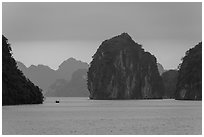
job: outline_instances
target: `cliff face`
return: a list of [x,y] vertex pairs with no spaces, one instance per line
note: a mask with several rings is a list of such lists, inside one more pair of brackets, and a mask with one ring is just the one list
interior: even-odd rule
[[182,64],[180,64],[178,73],[178,80],[176,88],[176,99],[196,100],[202,100],[202,42],[201,42],[195,46],[195,47],[187,51],[185,57],[181,60],[183,60]]
[[144,51],[140,45],[134,42],[130,36],[126,33],[122,33],[124,34],[119,35],[103,42],[100,46],[97,51],[94,55],[88,73],[88,89],[90,92],[90,98],[93,99],[145,99],[162,98],[163,83],[158,71],[156,59],[154,56],[149,53]]
[[10,44],[6,41],[8,41],[6,37],[2,35],[2,105],[9,105],[28,104],[39,104],[43,103],[43,96],[40,88],[32,83],[30,80],[25,77],[21,71],[17,68],[15,59],[12,57]]

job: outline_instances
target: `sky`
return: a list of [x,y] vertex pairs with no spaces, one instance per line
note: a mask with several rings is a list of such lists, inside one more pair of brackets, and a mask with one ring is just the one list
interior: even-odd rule
[[24,63],[27,67],[32,64],[36,65],[41,64],[47,65],[56,70],[60,64],[65,60],[72,57],[85,62],[90,63],[95,52],[103,41],[112,37],[119,35],[124,32],[127,32],[132,38],[136,42],[142,45],[145,50],[150,52],[156,57],[158,62],[162,64],[165,69],[176,69],[181,62],[181,58],[184,56],[186,51],[202,41],[202,2],[192,3],[139,3],[137,2],[129,3],[69,3],[71,2],[63,3],[8,3],[2,2],[2,32],[7,38],[12,48],[12,52],[15,59]]

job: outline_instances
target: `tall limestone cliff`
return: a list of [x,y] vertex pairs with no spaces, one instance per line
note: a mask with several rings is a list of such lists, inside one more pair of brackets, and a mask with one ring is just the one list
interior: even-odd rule
[[158,71],[156,58],[148,52],[145,52],[141,45],[134,42],[130,36],[126,33],[123,33],[120,35],[112,38],[103,42],[102,43],[94,55],[88,71],[88,89],[90,93],[90,99],[151,99],[162,98],[163,92],[164,87],[163,86],[162,79]]
[[43,98],[44,98],[40,88],[32,83],[30,80],[25,77],[21,71],[17,68],[15,59],[13,57],[11,53],[11,48],[6,37],[2,35],[2,105],[10,105],[29,104],[39,104],[43,103]]
[[179,67],[178,75],[178,79],[176,93],[176,99],[193,100],[202,100],[202,42],[199,43],[199,44],[187,51],[185,57],[181,60],[183,60]]

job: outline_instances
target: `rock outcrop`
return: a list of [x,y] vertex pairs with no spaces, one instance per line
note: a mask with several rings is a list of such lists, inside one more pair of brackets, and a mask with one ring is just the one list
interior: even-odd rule
[[160,75],[162,75],[165,71],[163,67],[160,63],[157,63],[158,70]]
[[155,99],[162,98],[163,93],[163,89],[164,89],[161,76],[159,74],[157,66],[157,61],[155,57],[148,52],[145,52],[141,45],[134,42],[130,36],[126,33],[123,33],[120,35],[112,38],[103,42],[102,43],[94,55],[88,71],[88,89],[90,93],[90,99]]
[[162,74],[162,77],[164,85],[165,90],[164,90],[165,92],[164,93],[163,98],[168,99],[166,98],[170,99],[174,99],[175,98],[176,88],[177,81],[178,75],[178,71],[176,70],[169,70],[165,72]]
[[2,36],[2,105],[9,105],[28,104],[39,104],[43,103],[43,96],[40,88],[39,87],[34,85],[30,80],[25,77],[21,71],[17,68],[15,59],[12,57],[10,44],[7,42],[7,38],[4,36]]
[[177,87],[176,92],[176,99],[189,100],[202,100],[202,42],[199,43],[199,44],[187,51],[185,57],[181,60],[183,60],[179,67],[179,71]]

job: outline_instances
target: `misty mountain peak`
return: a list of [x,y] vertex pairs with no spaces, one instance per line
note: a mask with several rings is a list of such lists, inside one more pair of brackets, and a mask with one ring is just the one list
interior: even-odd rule
[[29,69],[34,69],[38,67],[34,65],[30,65]]
[[48,66],[41,64],[40,63],[37,67],[41,69],[50,69],[48,70],[52,69]]
[[[72,67],[73,64],[73,67],[80,65],[80,66],[87,66],[88,68],[88,64],[79,60],[76,60],[76,59],[72,57],[68,59],[64,61],[62,61],[64,62],[60,64],[58,70],[62,70],[67,68],[68,66],[69,68]],[[85,67],[81,67],[83,68]]]
[[53,70],[48,66],[40,64],[36,65],[38,66],[34,65],[32,65],[27,69],[33,70],[31,69],[40,70]]
[[75,58],[71,57],[66,60],[63,62],[72,62],[77,61]]

